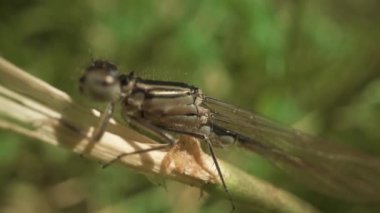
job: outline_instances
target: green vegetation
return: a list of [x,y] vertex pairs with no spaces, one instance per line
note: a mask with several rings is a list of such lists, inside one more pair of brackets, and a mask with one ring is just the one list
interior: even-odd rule
[[[380,53],[379,2],[372,0],[339,2],[327,1],[199,1],[75,1],[17,1],[3,0],[0,4],[0,55],[13,63],[66,92],[85,105],[92,105],[79,94],[77,82],[83,68],[94,58],[106,58],[117,64],[124,73],[133,70],[139,75],[147,78],[186,82],[199,86],[209,95],[250,110],[257,111],[279,121],[331,139],[343,142],[376,155],[380,155],[380,80]],[[82,158],[68,151],[34,142],[15,134],[0,129],[0,212],[97,212],[101,211],[120,212],[228,212],[228,201],[206,196],[198,199],[199,190],[171,181],[166,181],[166,189],[155,185],[141,175],[117,166],[102,170],[96,162]],[[379,212],[380,206],[349,203],[330,198],[310,191],[296,180],[287,176],[260,157],[237,148],[219,151],[218,156],[237,165],[252,174],[290,191],[324,212]]]

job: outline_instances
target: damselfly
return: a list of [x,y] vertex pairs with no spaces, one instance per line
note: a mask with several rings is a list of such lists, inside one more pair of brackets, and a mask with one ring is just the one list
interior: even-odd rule
[[[80,91],[95,100],[109,102],[102,116],[99,126],[95,132],[92,139],[96,141],[101,137],[114,109],[115,104],[121,104],[123,118],[132,125],[150,131],[165,143],[153,149],[139,151],[135,153],[147,152],[158,149],[164,149],[172,146],[176,142],[175,135],[182,134],[193,136],[205,141],[216,166],[221,181],[228,195],[228,190],[212,147],[222,147],[236,143],[267,158],[302,182],[304,182],[319,191],[338,197],[350,200],[380,202],[380,160],[371,156],[342,145],[322,140],[319,138],[310,136],[292,128],[285,127],[268,119],[251,112],[240,109],[234,106],[204,95],[199,88],[183,83],[149,80],[136,77],[133,72],[127,75],[119,73],[117,67],[108,61],[100,60],[95,60],[88,66],[80,80]],[[130,153],[123,153],[114,160],[117,160]]]

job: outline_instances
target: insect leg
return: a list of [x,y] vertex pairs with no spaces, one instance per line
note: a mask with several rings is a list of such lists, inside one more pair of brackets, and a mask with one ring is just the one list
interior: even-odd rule
[[100,118],[100,119],[99,123],[90,139],[92,142],[96,142],[101,138],[105,131],[107,125],[113,113],[115,104],[112,102],[108,104],[107,104],[106,108],[102,114]]
[[207,143],[207,145],[213,160],[218,173],[218,175],[222,183],[224,190],[226,193],[231,204],[232,209],[231,210],[232,213],[235,209],[235,206],[226,184],[221,170],[217,159],[213,150],[212,144],[210,140],[207,136],[203,136],[203,138]]
[[155,147],[151,147],[153,148],[139,150],[132,152],[126,153],[122,153],[117,156],[111,160],[102,165],[102,168],[105,168],[119,160],[124,157],[129,156],[127,155],[139,154],[146,153],[152,151],[159,150],[171,147],[173,145],[169,143],[167,144],[162,145]]
[[80,155],[82,158],[83,154],[84,154],[89,152],[93,147],[96,142],[101,138],[104,133],[108,123],[113,113],[114,107],[114,103],[112,102],[110,103],[108,103],[105,109],[101,115],[100,120],[97,127],[95,129],[93,133],[89,139],[89,143],[88,144]]
[[213,149],[211,140],[210,139],[207,134],[189,131],[184,130],[180,129],[164,128],[165,130],[183,134],[191,136],[204,140],[207,144],[208,148],[214,163],[217,170],[218,175],[222,183],[223,188],[231,205],[231,212],[233,212],[235,210],[235,206],[232,198],[230,194],[226,183],[224,178],[219,164]]
[[138,150],[133,152],[127,153],[122,153],[115,157],[115,158],[104,164],[101,166],[104,168],[110,165],[124,157],[129,155],[145,153],[152,151],[164,149],[172,147],[177,141],[171,135],[163,133],[161,129],[151,124],[150,123],[140,119],[130,119],[129,123],[137,128],[147,131],[148,131],[153,134],[160,138],[165,144],[159,146],[146,149]]

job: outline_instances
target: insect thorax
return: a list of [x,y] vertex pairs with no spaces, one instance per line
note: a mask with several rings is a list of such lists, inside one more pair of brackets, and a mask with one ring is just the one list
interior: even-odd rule
[[170,91],[165,87],[148,84],[145,82],[141,82],[137,79],[132,90],[122,100],[122,113],[124,117],[128,117],[140,119],[143,119],[155,125],[170,128],[178,128],[197,129],[207,123],[210,112],[209,110],[201,106],[201,98],[202,94],[201,91],[196,88],[170,85]]

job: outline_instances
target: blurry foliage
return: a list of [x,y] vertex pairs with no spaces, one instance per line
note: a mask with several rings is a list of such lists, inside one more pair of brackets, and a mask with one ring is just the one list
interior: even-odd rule
[[[212,0],[177,1],[171,0],[149,1],[94,1],[2,0],[0,4],[0,55],[66,92],[83,103],[89,105],[77,92],[77,77],[94,56],[109,59],[118,64],[124,73],[134,69],[139,76],[156,79],[188,82],[204,89],[206,93],[248,109],[257,111],[284,123],[291,124],[300,121],[302,127],[325,137],[345,142],[378,155],[380,154],[380,80],[380,55],[379,0],[348,1],[282,1],[246,0],[234,1]],[[96,162],[84,159],[62,149],[46,146],[11,133],[0,131],[0,212],[198,212],[214,212],[227,211],[228,202],[206,197],[198,199],[199,191],[167,180],[167,190],[152,184],[140,175],[116,166],[102,171]],[[379,206],[366,206],[340,202],[309,191],[268,164],[265,160],[236,148],[220,151],[220,155],[252,173],[290,190],[326,212],[380,212]]]

